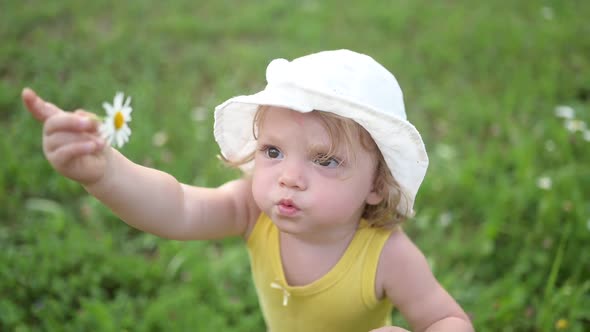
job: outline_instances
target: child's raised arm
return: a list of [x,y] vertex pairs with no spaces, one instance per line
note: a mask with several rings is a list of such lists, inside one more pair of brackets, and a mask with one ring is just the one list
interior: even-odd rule
[[22,95],[23,101],[30,113],[43,124],[43,151],[50,164],[61,174],[82,184],[86,190],[107,206],[125,222],[136,228],[162,237],[181,240],[222,238],[226,236],[245,235],[250,221],[254,220],[258,212],[252,199],[249,181],[243,179],[230,182],[218,188],[200,188],[182,184],[169,174],[133,163],[116,150],[106,145],[97,130],[98,124],[89,113],[81,111],[66,112],[54,105],[46,102],[29,89],[24,89]]
[[[423,254],[406,235],[401,229],[392,233],[383,250],[378,269],[378,284],[382,285],[383,292],[406,319],[411,326],[413,331],[434,331],[473,332],[473,327],[468,316],[457,303],[438,282],[433,275]],[[380,330],[376,331],[387,331],[387,329]]]

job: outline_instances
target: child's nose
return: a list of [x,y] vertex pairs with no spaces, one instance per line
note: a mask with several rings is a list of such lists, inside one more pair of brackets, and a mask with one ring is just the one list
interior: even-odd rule
[[307,187],[305,176],[305,168],[302,162],[295,161],[291,160],[287,160],[283,162],[283,168],[280,176],[279,181],[280,186],[301,190],[305,190]]

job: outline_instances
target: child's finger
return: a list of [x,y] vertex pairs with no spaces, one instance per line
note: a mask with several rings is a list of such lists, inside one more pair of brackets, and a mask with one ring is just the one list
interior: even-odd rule
[[27,109],[35,118],[41,122],[45,122],[50,117],[59,113],[63,111],[56,106],[52,104],[45,101],[36,94],[32,89],[28,88],[24,88],[22,92],[21,97]]
[[46,153],[50,153],[58,149],[63,146],[74,143],[90,141],[94,141],[100,147],[104,146],[104,141],[96,132],[95,134],[86,132],[60,131],[46,137],[44,141],[44,150]]
[[91,120],[96,128],[100,125],[101,121],[99,117],[95,114],[91,112],[86,111],[82,109],[78,109],[74,111],[74,114],[82,116]]
[[98,120],[98,119],[97,115],[91,112],[86,111],[82,109],[78,109],[77,111],[76,109],[74,113],[77,114],[87,117],[92,118],[90,119]]
[[94,153],[98,151],[98,147],[96,143],[92,140],[84,140],[86,141],[77,142],[61,146],[53,152],[50,152],[49,159],[54,161],[58,166],[64,166],[72,160],[78,157]]
[[97,121],[88,117],[82,116],[73,113],[63,112],[55,116],[50,117],[46,122],[44,128],[44,135],[51,135],[56,132],[63,131],[75,131],[80,132],[85,131],[89,132],[96,131],[98,125]]

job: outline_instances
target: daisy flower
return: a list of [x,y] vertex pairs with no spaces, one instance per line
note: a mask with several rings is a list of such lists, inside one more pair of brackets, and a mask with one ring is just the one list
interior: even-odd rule
[[586,129],[586,124],[584,121],[576,119],[566,119],[564,124],[567,130],[573,133],[578,132],[584,132]]
[[544,190],[550,190],[552,186],[552,181],[550,177],[544,176],[537,179],[537,187]]
[[107,115],[100,127],[100,132],[110,145],[116,145],[119,149],[128,141],[131,133],[131,130],[128,125],[131,120],[132,107],[130,106],[131,98],[129,95],[125,100],[124,93],[118,92],[115,96],[112,105],[106,102],[103,103],[103,107],[106,111]]
[[575,112],[573,108],[569,106],[565,105],[560,105],[556,107],[554,111],[556,116],[565,119],[573,119],[575,115]]

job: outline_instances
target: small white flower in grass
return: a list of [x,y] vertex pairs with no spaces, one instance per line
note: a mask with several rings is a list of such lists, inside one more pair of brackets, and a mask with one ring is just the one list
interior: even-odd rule
[[573,133],[577,132],[578,131],[582,132],[586,130],[586,124],[584,121],[576,119],[566,119],[564,124],[567,130]]
[[168,140],[168,136],[166,132],[162,131],[159,131],[155,133],[152,138],[152,144],[157,147],[161,147],[166,144],[166,143]]
[[555,115],[558,117],[566,119],[573,119],[575,114],[575,112],[573,108],[569,106],[564,105],[560,105],[555,108]]
[[191,118],[196,122],[203,122],[206,120],[209,115],[209,111],[206,107],[200,106],[194,108],[191,112]]
[[112,105],[106,102],[103,103],[103,107],[108,115],[104,120],[99,129],[102,135],[110,145],[116,145],[119,149],[128,141],[131,134],[131,130],[128,125],[131,120],[132,107],[130,106],[131,98],[129,95],[125,100],[124,93],[118,92],[115,96]]
[[444,228],[445,228],[451,224],[453,217],[451,213],[449,212],[445,212],[439,216],[438,221],[440,225]]
[[542,7],[541,12],[543,17],[547,20],[552,20],[554,16],[553,9],[545,6],[546,7]]
[[435,149],[435,153],[443,159],[448,160],[453,160],[456,156],[456,151],[451,145],[447,145],[447,144],[442,143],[437,145]]
[[546,176],[544,176],[537,179],[537,187],[541,188],[539,189],[547,190],[551,189],[552,185],[552,179]]
[[545,142],[545,147],[546,151],[551,152],[553,152],[554,151],[556,146],[555,145],[554,141],[550,140],[549,140]]

